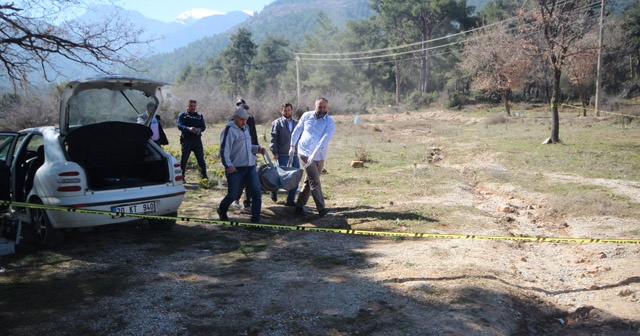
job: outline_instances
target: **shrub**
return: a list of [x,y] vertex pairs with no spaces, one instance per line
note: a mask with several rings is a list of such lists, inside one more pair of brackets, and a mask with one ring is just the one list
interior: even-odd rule
[[33,93],[27,98],[19,96],[12,96],[4,101],[4,105],[0,107],[0,128],[8,130],[19,130],[31,127],[53,125],[57,123],[59,116],[59,98],[54,95]]
[[433,96],[430,94],[422,94],[419,92],[413,92],[408,98],[407,103],[406,101],[405,107],[410,110],[418,110],[423,107],[427,107],[433,100]]
[[371,160],[369,151],[365,148],[360,146],[357,146],[355,150],[355,157],[357,161],[368,162],[372,161]]
[[486,122],[489,125],[502,124],[510,122],[505,113],[495,113],[491,115],[490,115]]

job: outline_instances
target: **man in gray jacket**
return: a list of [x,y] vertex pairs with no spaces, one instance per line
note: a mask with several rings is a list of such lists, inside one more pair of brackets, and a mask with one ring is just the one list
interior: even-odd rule
[[227,179],[228,189],[227,195],[223,198],[217,210],[217,212],[221,220],[228,221],[227,211],[232,202],[238,198],[241,192],[243,181],[249,189],[252,197],[251,208],[251,222],[256,223],[260,222],[261,202],[261,194],[259,178],[256,168],[256,153],[264,154],[265,148],[258,145],[252,145],[249,130],[246,124],[249,117],[249,115],[245,109],[241,107],[234,111],[233,120],[229,121],[221,133],[220,144],[220,153],[221,162],[225,169],[225,174]]
[[[289,152],[291,140],[291,135],[298,122],[292,118],[292,103],[284,103],[281,107],[281,111],[282,117],[272,121],[270,150],[273,154],[279,166],[287,166],[290,158],[292,158],[292,162],[291,167],[300,168],[299,159],[297,155],[289,156]],[[295,197],[297,192],[297,188],[288,192],[285,206],[295,206]],[[272,201],[277,202],[277,192],[274,191],[270,193]]]

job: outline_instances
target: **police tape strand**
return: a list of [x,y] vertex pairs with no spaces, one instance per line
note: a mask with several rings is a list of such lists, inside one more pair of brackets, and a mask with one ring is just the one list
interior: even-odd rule
[[49,210],[101,215],[106,215],[114,217],[133,217],[143,219],[176,220],[176,221],[236,226],[298,231],[323,232],[356,235],[397,237],[431,238],[452,239],[468,239],[489,240],[512,241],[535,242],[568,243],[604,243],[627,244],[640,244],[640,239],[627,239],[573,238],[551,237],[509,236],[498,236],[454,234],[419,233],[403,232],[392,232],[344,229],[320,228],[314,227],[294,226],[278,224],[269,224],[253,223],[234,221],[225,221],[209,219],[186,217],[163,216],[106,211],[74,207],[49,205],[20,202],[14,202],[2,200],[0,206],[10,206]]

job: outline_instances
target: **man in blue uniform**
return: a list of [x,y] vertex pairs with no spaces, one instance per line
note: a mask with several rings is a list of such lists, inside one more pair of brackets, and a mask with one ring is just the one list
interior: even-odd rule
[[200,178],[203,179],[207,178],[206,164],[204,158],[204,151],[201,136],[206,128],[204,117],[197,112],[197,104],[196,100],[190,100],[186,111],[182,112],[178,115],[177,126],[181,133],[180,141],[181,143],[181,170],[182,168],[183,179],[185,178],[188,159],[191,152],[193,152],[196,158],[200,171]]

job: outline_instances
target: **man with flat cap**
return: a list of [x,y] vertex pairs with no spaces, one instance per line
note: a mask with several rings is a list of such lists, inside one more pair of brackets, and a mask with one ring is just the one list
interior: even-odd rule
[[[259,145],[257,133],[254,116],[249,112],[249,106],[244,99],[240,99],[236,101],[236,108],[244,108],[248,112],[249,116],[246,124],[249,130],[252,145]],[[232,204],[233,207],[238,208],[242,208],[243,205],[245,209],[246,208],[250,208],[251,200],[251,195],[249,190],[247,186],[243,184],[241,187],[241,191],[236,200]],[[245,198],[242,205],[240,203],[240,198],[244,192]],[[233,120],[233,117],[230,119]]]
[[218,207],[217,212],[221,220],[228,221],[227,211],[234,200],[238,199],[241,192],[243,182],[248,188],[252,197],[251,208],[251,222],[256,223],[260,222],[261,202],[261,195],[260,184],[256,166],[256,153],[264,154],[265,148],[252,144],[247,122],[249,118],[249,113],[242,107],[238,107],[233,114],[233,118],[225,127],[221,133],[220,142],[220,153],[221,162],[225,169],[225,174],[227,179],[228,189],[227,195],[223,199]]

